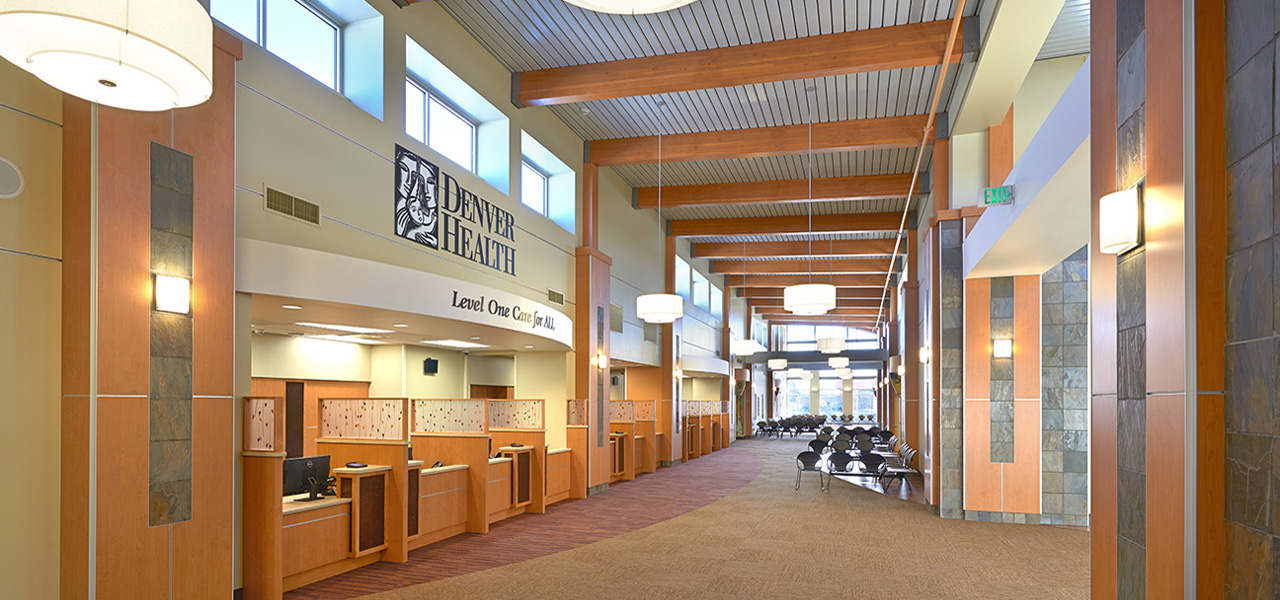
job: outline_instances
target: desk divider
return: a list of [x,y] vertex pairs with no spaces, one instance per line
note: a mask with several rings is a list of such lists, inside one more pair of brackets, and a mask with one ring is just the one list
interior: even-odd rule
[[567,404],[567,423],[566,436],[567,444],[571,451],[570,464],[570,488],[569,497],[577,499],[587,498],[588,492],[588,458],[590,451],[588,418],[589,412],[588,401],[584,399],[568,399]]
[[639,474],[656,472],[658,461],[657,410],[658,400],[633,400],[635,445],[636,449],[635,472]]

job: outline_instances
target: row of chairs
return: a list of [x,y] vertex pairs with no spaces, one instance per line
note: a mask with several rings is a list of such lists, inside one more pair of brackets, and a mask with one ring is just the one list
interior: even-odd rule
[[[819,473],[820,490],[828,491],[830,479],[837,475],[873,475],[881,485],[887,485],[895,479],[912,487],[907,475],[919,475],[919,471],[910,467],[917,451],[908,445],[900,442],[891,431],[884,430],[877,439],[864,432],[855,438],[845,433],[838,434],[835,439],[822,435],[809,444],[810,450],[799,454],[797,458],[797,475],[796,490],[800,487],[802,473],[807,470]],[[862,464],[861,470],[855,469],[855,463]],[[824,483],[822,476],[824,472],[827,476]]]
[[756,425],[755,436],[777,437],[781,438],[785,433],[793,436],[804,433],[816,433],[823,427],[826,418],[820,415],[798,415],[777,420],[759,421]]

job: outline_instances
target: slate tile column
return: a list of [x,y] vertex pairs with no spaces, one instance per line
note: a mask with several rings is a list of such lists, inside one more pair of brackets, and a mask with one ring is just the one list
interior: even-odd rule
[[[1014,463],[1014,357],[998,358],[993,355],[990,359],[990,459],[992,463]],[[1014,282],[1012,277],[997,277],[990,281],[990,335],[992,340],[1012,340],[1014,329]],[[970,307],[972,311],[982,307]]]
[[1275,458],[1280,446],[1277,399],[1278,322],[1275,316],[1280,290],[1275,274],[1276,259],[1280,256],[1280,224],[1276,193],[1280,175],[1280,117],[1275,93],[1280,11],[1271,0],[1226,0],[1226,122],[1227,214],[1225,396],[1226,449],[1226,599],[1272,597],[1280,590],[1280,539],[1277,535],[1277,496],[1280,492],[1280,463]]
[[[192,519],[192,380],[193,320],[191,311],[181,314],[159,311],[153,306],[150,313],[149,464],[149,525],[154,526],[186,521]],[[152,141],[150,158],[151,164],[150,265],[152,273],[192,279],[193,274],[193,226],[194,162],[192,156]]]
[[1042,416],[1042,511],[1041,522],[1046,524],[1080,526],[1088,526],[1088,455],[1089,427],[1087,375],[1088,363],[1088,247],[1085,246],[1042,275]]
[[940,478],[939,515],[945,518],[964,519],[963,486],[963,435],[963,312],[964,308],[963,251],[963,222],[957,219],[939,222],[939,294],[941,318],[940,341],[938,356],[940,363],[939,386],[940,391],[939,406],[940,417],[938,474]]

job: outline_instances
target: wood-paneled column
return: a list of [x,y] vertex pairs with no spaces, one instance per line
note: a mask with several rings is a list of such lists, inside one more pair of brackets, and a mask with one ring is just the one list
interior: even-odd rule
[[[242,50],[239,39],[215,27],[213,96],[202,105],[164,112],[134,112],[96,105],[65,95],[63,102],[63,246],[61,524],[61,595],[63,599],[205,597],[232,592],[235,403],[233,399],[235,115],[235,67]],[[154,310],[152,275],[157,273],[183,277],[190,282],[190,309],[185,315]]]
[[907,444],[914,448],[919,448],[920,406],[920,394],[923,378],[923,371],[930,366],[920,361],[920,285],[918,279],[918,247],[917,230],[913,228],[906,231],[905,250],[905,279],[903,285],[902,310],[901,318],[903,322],[903,360],[907,367],[907,372],[903,386],[901,425],[898,435]]
[[598,166],[587,162],[583,166],[582,245],[575,249],[575,319],[574,336],[575,398],[588,400],[588,494],[607,489],[610,477],[609,426],[609,376],[608,363],[610,335],[610,278],[611,258],[598,250]]
[[[682,403],[681,367],[682,319],[677,319],[674,323],[661,325],[661,368],[662,372],[661,391],[662,407],[659,412],[659,425],[669,432],[659,451],[659,458],[668,465],[688,461],[687,448],[683,442],[684,414]],[[676,243],[678,238],[668,235],[664,242],[664,293],[675,294],[675,269]]]

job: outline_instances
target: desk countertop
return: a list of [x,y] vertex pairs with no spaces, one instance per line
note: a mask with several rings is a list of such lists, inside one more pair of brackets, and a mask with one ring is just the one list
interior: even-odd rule
[[342,467],[333,469],[333,472],[337,475],[361,475],[384,471],[390,471],[392,467],[388,465],[368,465],[368,466],[357,468]]
[[517,447],[509,446],[499,447],[499,451],[506,452],[512,452],[529,451],[533,449],[533,446],[521,446]]
[[512,458],[502,457],[500,458],[490,458],[488,462],[491,465],[500,464],[506,462],[511,462]]
[[301,494],[283,497],[283,514],[285,515],[343,504],[347,504],[351,502],[351,498],[342,498],[335,496],[326,496],[318,500],[306,502],[298,502],[294,499],[306,498],[310,495],[305,493]]
[[566,452],[570,452],[571,448],[554,448],[546,450],[548,455],[557,454]]
[[468,465],[464,464],[457,464],[455,465],[445,465],[438,467],[423,468],[420,475],[425,476],[448,472],[469,469]]
[[409,468],[421,467],[424,463],[424,461],[418,460],[409,460],[407,464]]

